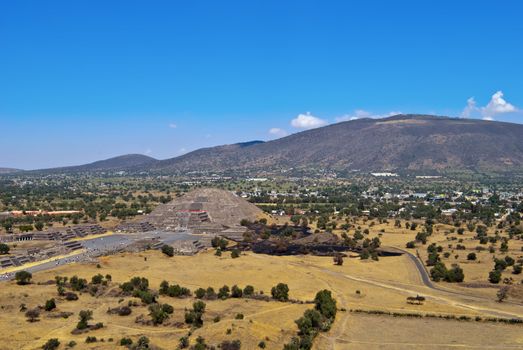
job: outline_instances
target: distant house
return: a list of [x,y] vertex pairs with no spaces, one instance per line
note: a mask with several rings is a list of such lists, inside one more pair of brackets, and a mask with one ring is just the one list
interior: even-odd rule
[[397,177],[398,175],[399,174],[388,172],[379,172],[375,173],[371,173],[372,176],[379,177]]

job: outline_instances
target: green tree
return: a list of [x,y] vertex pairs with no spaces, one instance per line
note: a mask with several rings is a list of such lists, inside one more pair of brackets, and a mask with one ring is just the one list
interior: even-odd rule
[[0,244],[0,254],[8,254],[10,250],[10,248],[7,244],[1,243]]
[[53,298],[48,300],[47,300],[44,307],[45,311],[50,311],[56,308],[56,306],[55,299]]
[[271,294],[274,300],[275,299],[281,301],[287,301],[289,298],[288,294],[289,292],[289,288],[287,284],[282,283],[278,283],[276,286],[271,289]]
[[494,269],[496,270],[492,270],[489,274],[489,281],[494,284],[498,284],[500,282],[502,274],[501,275],[501,271]]
[[16,280],[18,285],[25,285],[29,284],[32,278],[32,274],[30,272],[23,270],[24,271],[20,271],[16,272],[15,276],[15,280]]
[[327,290],[322,290],[317,293],[314,300],[315,304],[315,309],[319,311],[323,316],[329,319],[333,319],[336,315],[337,310],[336,305],[336,300],[332,296],[331,291]]
[[173,257],[174,255],[174,248],[171,246],[166,244],[162,246],[161,251],[166,255],[170,257]]
[[60,345],[60,344],[59,340],[55,338],[52,338],[48,340],[42,347],[43,350],[57,350]]
[[223,299],[225,299],[229,297],[230,290],[228,286],[226,285],[224,285],[224,286],[220,288],[218,294],[218,298]]
[[247,285],[243,290],[243,295],[248,296],[252,296],[254,293],[254,287],[250,285]]
[[88,321],[91,320],[92,320],[92,311],[90,310],[81,310],[79,313],[79,321],[76,327],[76,328],[80,330],[85,329],[88,327]]
[[169,314],[165,308],[158,304],[153,304],[149,306],[149,315],[150,315],[154,325],[162,324],[168,317],[169,319]]
[[231,297],[234,298],[241,298],[243,296],[243,292],[241,288],[240,289],[237,285],[233,285],[231,289]]

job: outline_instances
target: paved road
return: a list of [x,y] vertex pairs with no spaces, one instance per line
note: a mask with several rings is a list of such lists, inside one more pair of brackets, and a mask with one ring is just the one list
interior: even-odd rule
[[[488,298],[476,295],[471,295],[464,292],[457,291],[449,289],[443,288],[433,283],[427,271],[422,262],[418,257],[411,253],[402,249],[399,249],[402,251],[412,260],[418,271],[421,277],[423,284],[429,288],[439,291],[452,294],[459,296],[464,297],[471,299],[490,301],[492,300]],[[523,305],[522,303],[512,300],[506,300],[505,303],[510,304],[519,305]]]
[[[170,243],[181,240],[196,241],[202,237],[184,232],[150,231],[152,232],[129,234],[117,234],[81,241],[82,245],[84,249],[76,255],[62,258],[57,258],[53,261],[49,261],[24,269],[32,273],[40,271],[47,270],[63,265],[80,261],[84,261],[116,251],[123,250],[131,244],[139,240],[155,238],[164,243]],[[6,275],[0,273],[0,282],[14,278],[14,272]]]

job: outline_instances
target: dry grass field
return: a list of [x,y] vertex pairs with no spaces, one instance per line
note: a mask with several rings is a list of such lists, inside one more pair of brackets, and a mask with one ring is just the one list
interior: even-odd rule
[[[111,290],[119,291],[118,285],[135,276],[148,277],[151,288],[157,290],[162,279],[193,289],[211,286],[217,291],[223,284],[244,286],[249,284],[269,295],[271,287],[282,281],[289,285],[291,298],[306,301],[312,300],[319,289],[330,289],[337,300],[340,311],[331,330],[316,338],[315,349],[376,348],[473,348],[490,345],[500,348],[523,348],[523,326],[426,318],[420,319],[352,313],[350,309],[379,310],[402,313],[424,313],[494,317],[523,317],[522,300],[502,303],[495,302],[495,290],[485,293],[481,289],[461,288],[443,283],[443,290],[433,290],[423,285],[416,269],[407,256],[382,258],[378,261],[363,261],[356,258],[346,258],[343,266],[334,266],[331,258],[308,256],[277,257],[247,253],[233,260],[228,253],[218,258],[210,251],[194,256],[177,256],[170,258],[157,251],[149,251],[141,253],[130,253],[100,258],[100,269],[94,264],[75,264],[34,274],[32,286],[19,286],[12,282],[2,283],[0,290],[0,325],[3,331],[0,335],[1,349],[38,349],[50,338],[58,338],[64,345],[73,339],[77,344],[75,349],[114,349],[121,338],[127,336],[135,340],[142,335],[149,337],[152,344],[163,349],[175,349],[180,337],[187,334],[189,327],[183,324],[184,309],[191,307],[195,297],[183,299],[161,296],[158,301],[173,305],[175,312],[164,325],[156,326],[135,323],[136,317],[142,315],[149,319],[146,306],[133,307],[133,313],[128,316],[109,315],[107,309],[126,304],[132,298],[116,296]],[[280,349],[298,331],[294,321],[313,305],[261,301],[249,299],[208,300],[203,326],[190,336],[193,345],[197,336],[203,336],[209,345],[217,345],[223,340],[241,339],[243,349],[255,349],[260,341],[266,339],[267,349]],[[66,301],[58,297],[55,284],[41,285],[58,275],[70,277],[74,275],[88,279],[98,273],[112,275],[112,282],[106,292],[97,298],[83,292],[78,301]],[[70,334],[78,320],[79,310],[93,309],[93,323],[104,322],[104,328],[79,335]],[[31,309],[51,298],[57,299],[57,310],[49,312],[42,311],[39,322],[29,323],[19,309],[22,303]],[[424,295],[427,299],[423,305],[406,304],[406,296]],[[59,312],[73,312],[69,318],[53,318]],[[88,344],[84,343],[87,336],[96,336],[99,342]],[[234,319],[237,313],[245,315],[243,320]],[[212,320],[217,316],[221,317],[219,323]],[[381,239],[387,243],[385,232]]]

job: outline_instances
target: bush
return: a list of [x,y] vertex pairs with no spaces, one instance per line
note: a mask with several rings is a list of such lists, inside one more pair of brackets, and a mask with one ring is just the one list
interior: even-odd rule
[[143,303],[148,305],[156,302],[156,295],[149,291],[136,290],[135,292],[134,290],[133,296],[139,298]]
[[184,297],[189,296],[191,295],[191,291],[187,288],[181,286],[177,284],[173,285],[169,285],[168,281],[163,281],[160,286],[160,294],[167,295],[171,297],[176,297],[180,298]]
[[92,311],[90,310],[81,310],[79,313],[79,321],[76,327],[77,329],[82,330],[87,328],[88,326],[88,321],[92,319]]
[[240,288],[236,285],[234,285],[231,289],[231,297],[234,298],[241,298],[243,296],[243,292],[241,288]]
[[469,260],[473,261],[477,259],[477,257],[475,253],[473,252],[469,253],[467,256],[467,260]]
[[247,285],[243,290],[243,294],[246,296],[252,296],[254,293],[254,287],[250,285]]
[[165,309],[165,308],[158,304],[153,304],[149,306],[149,315],[150,315],[154,325],[162,324],[168,317],[169,319],[169,314]]
[[271,294],[274,300],[275,299],[281,301],[287,301],[289,297],[288,296],[289,289],[287,285],[287,284],[282,283],[278,283],[276,286],[271,289]]
[[236,340],[230,341],[226,340],[222,342],[219,347],[222,350],[240,350],[241,348],[241,342],[240,340]]
[[213,288],[212,287],[208,287],[205,293],[206,294],[206,298],[209,299],[215,299],[217,296]]
[[239,258],[240,256],[240,251],[237,249],[233,249],[231,253],[231,258]]
[[464,279],[464,274],[462,269],[457,265],[453,265],[450,270],[446,268],[445,264],[438,262],[434,266],[430,271],[431,278],[436,282],[443,280],[447,282],[462,282]]
[[244,319],[244,315],[241,313],[237,313],[235,317],[235,319],[239,320],[243,320]]
[[201,299],[205,298],[206,290],[202,288],[198,288],[194,293],[195,293],[196,298]]
[[56,305],[54,297],[53,299],[47,300],[44,307],[45,311],[50,311],[56,308]]
[[523,267],[522,269],[522,265],[514,265],[513,268],[513,272],[511,273],[518,275],[516,274],[521,274]]
[[8,254],[10,250],[10,249],[8,245],[4,243],[0,243],[0,254]]
[[179,348],[182,349],[188,348],[190,343],[189,342],[189,338],[186,336],[184,336],[179,339]]
[[121,339],[119,343],[122,346],[129,346],[133,344],[133,342],[131,338],[125,337]]
[[408,243],[407,241],[406,248],[415,248],[415,243],[417,242],[413,241],[409,241]]
[[87,336],[85,342],[86,343],[92,343],[97,342],[97,338],[94,336]]
[[52,338],[48,340],[42,347],[43,350],[54,350],[58,348],[60,344],[59,340],[55,338]]
[[82,278],[78,278],[77,276],[73,276],[70,280],[71,289],[75,290],[76,291],[80,291],[84,290],[87,286],[87,280]]
[[141,336],[138,340],[136,345],[136,349],[139,350],[145,349],[149,349],[150,340],[145,336]]
[[322,290],[316,294],[316,296],[314,300],[315,304],[315,309],[319,311],[323,316],[329,319],[334,319],[337,310],[336,307],[336,302],[332,295],[330,291],[326,290]]
[[501,278],[502,275],[500,271],[495,269],[496,270],[492,270],[489,274],[489,281],[494,284],[498,284],[500,282]]
[[16,280],[18,285],[25,285],[29,284],[32,278],[32,274],[30,272],[23,270],[24,271],[20,271],[16,272],[15,276],[15,280]]
[[174,255],[174,248],[171,246],[166,244],[164,245],[163,245],[161,249],[162,253],[170,257],[173,257]]
[[229,297],[230,290],[228,286],[226,285],[224,285],[224,286],[220,288],[218,294],[218,298],[223,299],[225,299]]
[[227,240],[224,239],[217,236],[216,236],[212,239],[211,244],[213,248],[218,248],[220,251],[225,249],[226,248],[228,244]]
[[196,327],[201,327],[203,324],[202,316],[205,311],[206,305],[204,302],[200,301],[196,301],[193,305],[193,310],[185,313],[185,321],[187,324],[191,324]]

